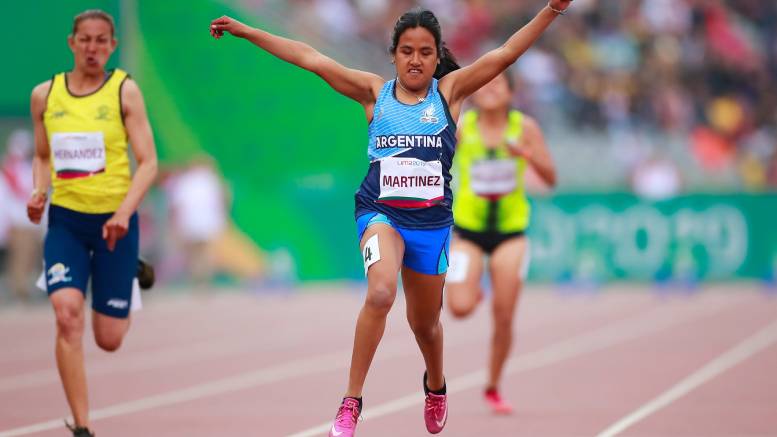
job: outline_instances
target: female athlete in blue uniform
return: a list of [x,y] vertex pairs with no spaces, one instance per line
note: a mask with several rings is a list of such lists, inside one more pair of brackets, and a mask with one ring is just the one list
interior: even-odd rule
[[442,41],[440,25],[431,11],[416,9],[402,15],[395,25],[390,52],[396,68],[396,78],[387,82],[377,75],[344,67],[306,44],[253,28],[226,16],[211,21],[210,32],[217,39],[225,32],[243,38],[283,60],[319,75],[337,91],[362,104],[369,126],[369,170],[356,195],[356,220],[368,284],[367,296],[357,322],[348,386],[329,436],[348,437],[353,436],[362,405],[361,394],[368,370],[384,331],[387,315],[395,300],[398,276],[401,272],[407,305],[407,317],[425,362],[423,385],[426,396],[424,416],[429,433],[439,433],[447,421],[447,400],[442,358],[443,332],[439,317],[453,220],[450,170],[455,147],[455,125],[463,100],[510,66],[569,5],[572,0],[552,0],[534,19],[516,33],[501,47],[489,52],[469,66],[460,69]]
[[[70,427],[75,437],[93,436],[89,428],[87,388],[82,341],[85,324],[84,302],[88,281],[92,290],[92,325],[96,342],[105,351],[114,351],[119,348],[129,327],[133,282],[138,270],[139,230],[136,209],[156,176],[157,160],[153,138],[141,92],[136,84],[122,70],[105,71],[105,65],[116,47],[113,18],[103,11],[90,10],[76,16],[68,43],[74,55],[73,71],[61,73],[33,88],[31,99],[36,151],[33,164],[34,189],[27,206],[30,220],[39,224],[46,205],[49,188],[53,188],[44,250],[45,264],[45,282],[56,317],[56,359],[61,380],[75,423]],[[135,175],[130,174],[129,141],[137,163]]]

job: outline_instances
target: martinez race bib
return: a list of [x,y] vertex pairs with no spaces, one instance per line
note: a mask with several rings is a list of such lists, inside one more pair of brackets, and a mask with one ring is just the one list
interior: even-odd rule
[[106,153],[103,132],[69,132],[65,133],[53,133],[51,140],[52,160],[57,179],[70,179],[87,177],[105,171],[106,161]]
[[444,179],[442,173],[442,163],[438,161],[425,161],[414,158],[395,158],[385,158],[380,161],[380,195],[377,201],[397,208],[421,208],[434,206],[444,200]]
[[517,164],[515,160],[507,159],[488,159],[478,161],[473,163],[470,170],[471,180],[471,186],[474,193],[480,196],[490,198],[498,198],[511,193],[516,190],[517,184]]

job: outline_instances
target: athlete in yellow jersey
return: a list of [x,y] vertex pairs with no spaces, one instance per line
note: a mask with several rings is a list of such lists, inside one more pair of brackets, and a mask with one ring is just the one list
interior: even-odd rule
[[457,183],[454,196],[454,219],[455,237],[451,249],[451,262],[446,283],[449,307],[454,317],[465,317],[472,312],[482,297],[480,282],[483,271],[483,256],[487,255],[492,287],[493,336],[485,398],[494,412],[505,414],[512,412],[511,405],[502,399],[497,389],[512,342],[513,319],[524,276],[528,268],[528,246],[524,233],[529,223],[530,208],[524,192],[523,176],[527,165],[532,167],[549,186],[555,185],[555,168],[539,127],[534,119],[510,108],[513,89],[507,74],[503,72],[473,95],[474,109],[465,113],[459,124],[459,140],[454,161],[454,179]]
[[[91,277],[94,337],[99,347],[107,351],[118,349],[128,329],[132,286],[138,264],[138,227],[136,209],[155,178],[157,170],[156,151],[141,92],[136,84],[121,70],[106,71],[104,67],[117,45],[112,16],[98,10],[89,10],[75,17],[72,34],[67,39],[74,56],[73,71],[55,75],[52,79],[35,87],[31,97],[31,111],[34,127],[36,150],[33,166],[34,189],[28,204],[28,215],[32,222],[39,223],[45,208],[49,187],[53,188],[49,213],[49,226],[44,249],[47,288],[56,316],[56,359],[62,383],[75,422],[70,428],[75,436],[89,436],[88,401],[82,344],[85,320],[84,305],[87,283]],[[131,175],[128,154],[128,141],[131,145],[137,164],[135,175]]]

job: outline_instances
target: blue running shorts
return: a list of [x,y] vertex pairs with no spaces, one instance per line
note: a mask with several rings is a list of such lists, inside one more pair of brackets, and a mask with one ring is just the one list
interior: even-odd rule
[[358,240],[361,241],[363,235],[367,228],[376,223],[384,223],[390,225],[400,234],[404,241],[405,249],[403,260],[404,265],[420,273],[431,275],[438,275],[447,272],[451,233],[451,226],[434,229],[411,229],[395,226],[386,215],[374,212],[361,215],[357,219]]
[[137,213],[133,214],[129,222],[128,234],[117,241],[113,251],[108,250],[106,241],[102,237],[102,226],[113,214],[92,214],[82,213],[55,205],[49,205],[49,225],[44,245],[45,272],[47,289],[49,295],[63,288],[76,288],[86,295],[87,283],[91,277],[92,308],[99,313],[116,318],[127,318],[130,309],[133,281],[137,271],[139,248],[139,234]]

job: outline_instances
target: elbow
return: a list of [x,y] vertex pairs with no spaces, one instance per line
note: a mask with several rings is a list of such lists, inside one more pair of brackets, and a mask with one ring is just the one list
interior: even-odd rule
[[545,178],[545,181],[549,189],[555,189],[557,186],[557,177],[555,169],[551,169],[548,173]]
[[149,163],[149,172],[150,178],[155,181],[158,175],[158,163],[156,159],[154,159],[152,163]]
[[158,174],[158,161],[156,157],[149,159],[145,160],[139,163],[139,169],[142,169],[147,176],[151,181],[155,180]]
[[34,164],[36,162],[42,164],[46,164],[49,162],[50,158],[50,154],[47,148],[45,151],[38,150],[37,149],[33,155],[33,160]]

